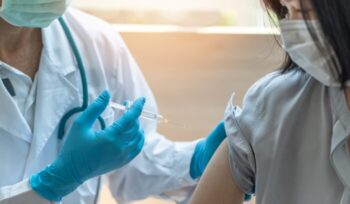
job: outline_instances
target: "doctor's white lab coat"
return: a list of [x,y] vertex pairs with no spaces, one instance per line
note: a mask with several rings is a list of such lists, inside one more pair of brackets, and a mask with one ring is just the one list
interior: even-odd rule
[[[40,65],[37,75],[37,92],[35,100],[35,110],[33,131],[29,128],[15,103],[2,83],[0,85],[0,204],[12,204],[16,203],[37,204],[48,203],[31,191],[27,179],[33,174],[41,170],[55,159],[63,142],[57,139],[58,124],[63,115],[69,110],[82,104],[82,91],[80,75],[75,58],[61,26],[57,20],[47,28],[43,29],[43,48]],[[73,9],[69,9],[64,16],[67,23],[73,34],[86,67],[87,77],[89,85],[89,98],[90,102],[94,99],[104,90],[109,90],[113,101],[121,103],[126,100],[131,100],[144,95],[147,99],[147,106],[157,111],[155,99],[142,74],[123,41],[117,32],[109,25],[93,17]],[[105,176],[112,193],[116,200],[120,203],[142,199],[150,195],[154,195],[181,200],[189,196],[196,182],[189,177],[189,167],[195,143],[175,143],[169,141],[156,132],[156,124],[144,121],[142,123],[145,133],[146,141],[143,151],[128,165]],[[63,203],[78,204],[92,204],[95,196],[97,179],[92,179],[86,182],[75,191],[63,199]],[[102,114],[108,125],[118,117],[119,113],[109,108]]]

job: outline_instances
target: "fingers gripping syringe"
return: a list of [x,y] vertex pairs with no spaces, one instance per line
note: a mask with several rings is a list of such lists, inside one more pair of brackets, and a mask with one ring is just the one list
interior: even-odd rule
[[[172,120],[170,123],[170,121],[162,116],[162,115],[145,110],[143,110],[140,117],[144,119],[153,121],[159,123],[166,123],[174,125],[180,127],[185,128],[186,126],[182,124],[173,122]],[[109,105],[113,108],[116,109],[124,111],[126,111],[131,107],[132,103],[132,101],[127,101],[125,105],[122,105],[111,101]]]

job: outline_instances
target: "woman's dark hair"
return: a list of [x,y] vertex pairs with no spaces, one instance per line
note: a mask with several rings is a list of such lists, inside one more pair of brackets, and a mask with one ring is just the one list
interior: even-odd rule
[[[323,31],[325,38],[329,45],[328,47],[320,44],[317,36],[311,25],[308,25],[309,30],[321,53],[325,56],[328,51],[333,50],[335,54],[331,59],[330,66],[335,67],[334,71],[343,88],[345,87],[345,83],[350,80],[350,0],[309,0],[317,16]],[[288,13],[287,8],[280,4],[280,0],[262,0],[269,13],[276,15],[279,20],[285,18]],[[287,55],[284,65],[282,67],[283,72],[293,69],[298,66],[291,60],[289,56]],[[305,20],[309,19],[308,13],[306,12],[304,0],[300,0],[301,10]]]

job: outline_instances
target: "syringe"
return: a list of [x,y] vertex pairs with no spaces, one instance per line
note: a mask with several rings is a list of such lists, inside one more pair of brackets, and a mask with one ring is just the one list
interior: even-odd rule
[[[169,123],[169,121],[162,116],[162,115],[145,110],[143,110],[140,117],[145,119],[153,121],[159,123]],[[131,107],[132,103],[131,101],[127,101],[125,106],[118,103],[112,102],[111,100],[110,105],[112,108],[124,111],[126,111]]]

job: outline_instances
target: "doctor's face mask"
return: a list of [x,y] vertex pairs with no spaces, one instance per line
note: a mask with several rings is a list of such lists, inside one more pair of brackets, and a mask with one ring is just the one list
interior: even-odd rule
[[0,16],[9,23],[15,26],[24,27],[39,28],[43,28],[48,26],[55,20],[64,14],[71,1],[72,0],[2,0],[2,4],[0,10]]

